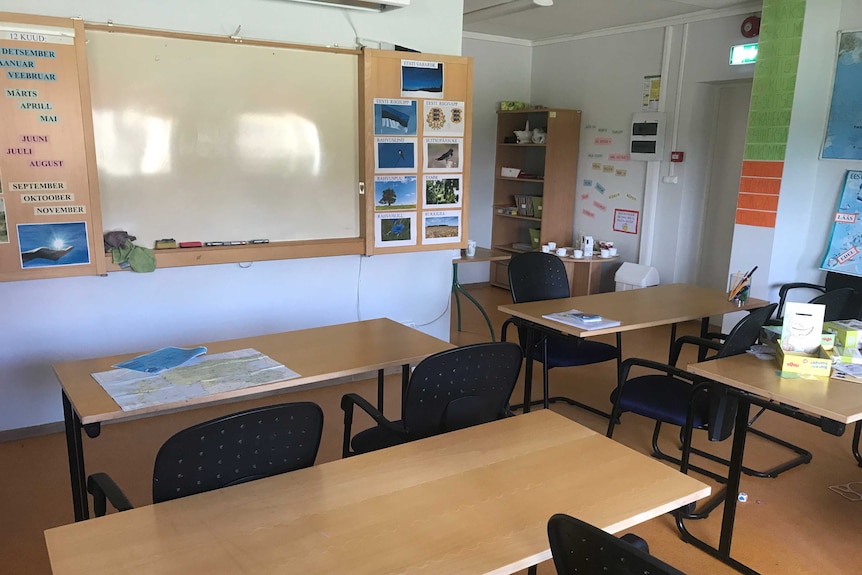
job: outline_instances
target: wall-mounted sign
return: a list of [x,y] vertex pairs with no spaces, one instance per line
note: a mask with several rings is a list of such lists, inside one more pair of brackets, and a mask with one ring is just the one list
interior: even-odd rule
[[756,60],[758,50],[758,46],[757,42],[752,44],[747,44],[732,46],[730,52],[729,65],[735,65],[754,64]]

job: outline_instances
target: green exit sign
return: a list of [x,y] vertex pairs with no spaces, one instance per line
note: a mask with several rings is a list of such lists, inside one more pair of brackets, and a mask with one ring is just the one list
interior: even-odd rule
[[756,60],[758,50],[758,46],[757,42],[752,44],[747,44],[731,46],[729,64],[734,65],[753,64]]

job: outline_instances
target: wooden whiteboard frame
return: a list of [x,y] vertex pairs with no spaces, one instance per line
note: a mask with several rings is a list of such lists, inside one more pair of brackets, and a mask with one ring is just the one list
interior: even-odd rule
[[[155,250],[157,268],[163,268],[288,259],[365,254],[365,227],[363,215],[366,209],[364,197],[360,194],[358,212],[359,216],[358,237],[348,238],[284,241],[253,245],[191,248]],[[357,97],[362,98],[363,57],[361,51],[342,48],[331,48],[282,42],[169,31],[106,24],[86,23],[85,30],[156,36],[166,38],[289,49],[356,55],[358,63],[359,93]],[[364,140],[360,132],[358,146],[360,172],[358,178],[363,179],[361,158],[365,157]],[[112,263],[110,255],[106,255],[107,271],[121,271],[120,267]],[[360,127],[363,123],[364,109],[360,98],[358,109]]]

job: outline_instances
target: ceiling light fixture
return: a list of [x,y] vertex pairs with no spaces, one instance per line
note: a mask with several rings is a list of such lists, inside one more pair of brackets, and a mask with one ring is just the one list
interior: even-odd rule
[[539,7],[549,7],[554,5],[553,0],[515,0],[464,13],[463,24],[470,24],[495,18],[506,16]]

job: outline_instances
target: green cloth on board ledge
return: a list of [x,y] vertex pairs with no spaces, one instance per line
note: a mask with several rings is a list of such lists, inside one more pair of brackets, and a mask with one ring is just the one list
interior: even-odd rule
[[129,267],[136,272],[153,272],[156,266],[155,256],[153,250],[143,247],[134,245],[131,241],[126,241],[119,247],[111,247],[110,250],[113,259],[113,263],[125,267]]

